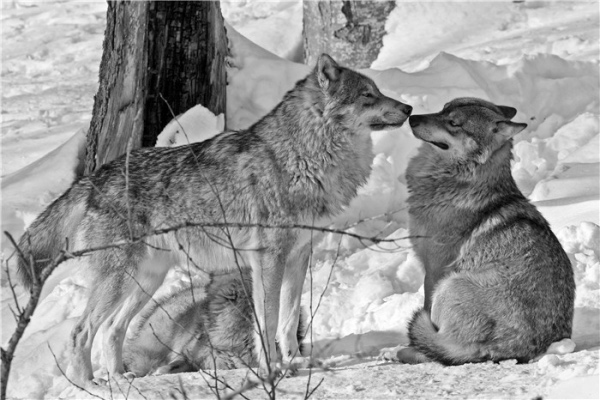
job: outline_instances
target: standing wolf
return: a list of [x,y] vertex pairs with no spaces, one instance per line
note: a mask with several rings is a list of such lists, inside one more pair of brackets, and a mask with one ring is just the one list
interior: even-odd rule
[[545,219],[521,193],[511,175],[512,138],[528,125],[509,121],[516,113],[516,109],[473,98],[458,98],[446,104],[440,113],[411,116],[409,122],[415,136],[425,142],[410,162],[406,172],[409,194],[410,235],[420,237],[411,240],[415,251],[425,267],[425,308],[416,313],[409,325],[410,348],[400,351],[398,356],[402,362],[417,362],[431,359],[448,365],[491,360],[515,359],[525,362],[544,352],[552,342],[571,336],[575,286],[571,264]]
[[[122,347],[125,333],[130,322],[161,284],[169,268],[179,262],[190,261],[207,271],[249,266],[253,272],[253,301],[256,318],[256,351],[260,372],[264,377],[271,369],[269,363],[276,361],[275,338],[277,334],[284,362],[289,362],[298,349],[296,336],[302,287],[311,250],[311,232],[281,228],[294,224],[313,224],[325,221],[346,206],[369,177],[373,155],[369,131],[401,126],[411,112],[411,107],[382,95],[372,80],[338,64],[327,55],[322,55],[312,73],[296,84],[273,110],[247,130],[223,133],[203,142],[175,148],[149,148],[135,151],[104,166],[91,176],[79,180],[36,219],[19,242],[23,253],[32,255],[37,273],[69,243],[69,251],[130,241],[125,245],[94,252],[88,258],[94,284],[86,309],[71,334],[72,361],[67,374],[79,384],[92,379],[91,348],[95,334],[102,324],[105,331],[103,349],[109,373],[117,377],[123,374]],[[20,261],[20,274],[26,285],[32,283],[27,260]],[[159,235],[151,232],[174,226],[186,227]],[[235,227],[226,223],[242,224]]]

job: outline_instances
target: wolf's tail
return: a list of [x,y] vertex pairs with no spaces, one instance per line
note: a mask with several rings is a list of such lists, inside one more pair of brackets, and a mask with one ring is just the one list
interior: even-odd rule
[[38,278],[42,270],[58,257],[61,251],[68,248],[72,251],[73,239],[80,223],[85,214],[85,204],[84,199],[87,192],[82,185],[74,185],[50,205],[31,225],[19,240],[19,248],[17,266],[17,272],[22,283],[28,290],[33,286],[34,276]]
[[428,312],[424,310],[419,310],[414,315],[409,325],[410,345],[433,360],[446,365],[458,365],[470,362],[484,361],[477,346],[459,343],[451,337],[440,333],[431,320]]

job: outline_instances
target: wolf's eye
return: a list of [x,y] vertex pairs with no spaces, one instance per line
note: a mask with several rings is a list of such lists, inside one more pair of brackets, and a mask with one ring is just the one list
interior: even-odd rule
[[450,126],[455,127],[459,127],[460,125],[461,124],[454,122],[456,121],[450,120],[449,123]]
[[368,92],[364,92],[360,95],[363,97],[369,99],[373,99],[374,97],[374,95],[372,93]]

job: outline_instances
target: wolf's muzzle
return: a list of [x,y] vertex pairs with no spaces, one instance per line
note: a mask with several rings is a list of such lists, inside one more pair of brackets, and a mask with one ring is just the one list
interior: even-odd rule
[[414,115],[409,117],[409,124],[411,127],[412,128],[418,127],[421,123],[422,121],[422,117],[419,115]]

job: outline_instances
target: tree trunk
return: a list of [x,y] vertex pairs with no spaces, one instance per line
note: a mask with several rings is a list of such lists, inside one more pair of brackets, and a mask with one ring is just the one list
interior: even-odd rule
[[129,149],[154,145],[157,136],[172,118],[197,104],[201,104],[216,114],[224,113],[226,104],[226,82],[225,59],[227,52],[227,39],[218,1],[161,1],[157,2],[135,1],[109,1],[103,54],[100,69],[100,82],[87,139],[85,167],[85,173],[90,174],[104,164],[125,153]]
[[184,112],[195,105],[201,104],[216,115],[226,112],[226,78],[225,59],[228,48],[223,19],[218,1],[160,1],[150,3],[149,42],[149,79],[144,122],[146,126],[141,146],[154,146],[158,135],[166,125],[174,116]]
[[342,64],[355,68],[368,68],[377,57],[383,44],[382,39],[385,34],[385,21],[395,6],[395,1],[353,1],[325,0],[321,1],[303,1],[303,28],[305,63],[313,66],[321,53],[327,53]]
[[148,8],[145,2],[114,2],[108,1],[107,24],[103,46],[104,52],[101,60],[99,90],[95,97],[92,119],[87,137],[85,168],[85,174],[91,173],[105,163],[124,153],[130,141],[135,149],[140,146],[143,129],[143,109],[145,96],[147,55],[145,44]]

